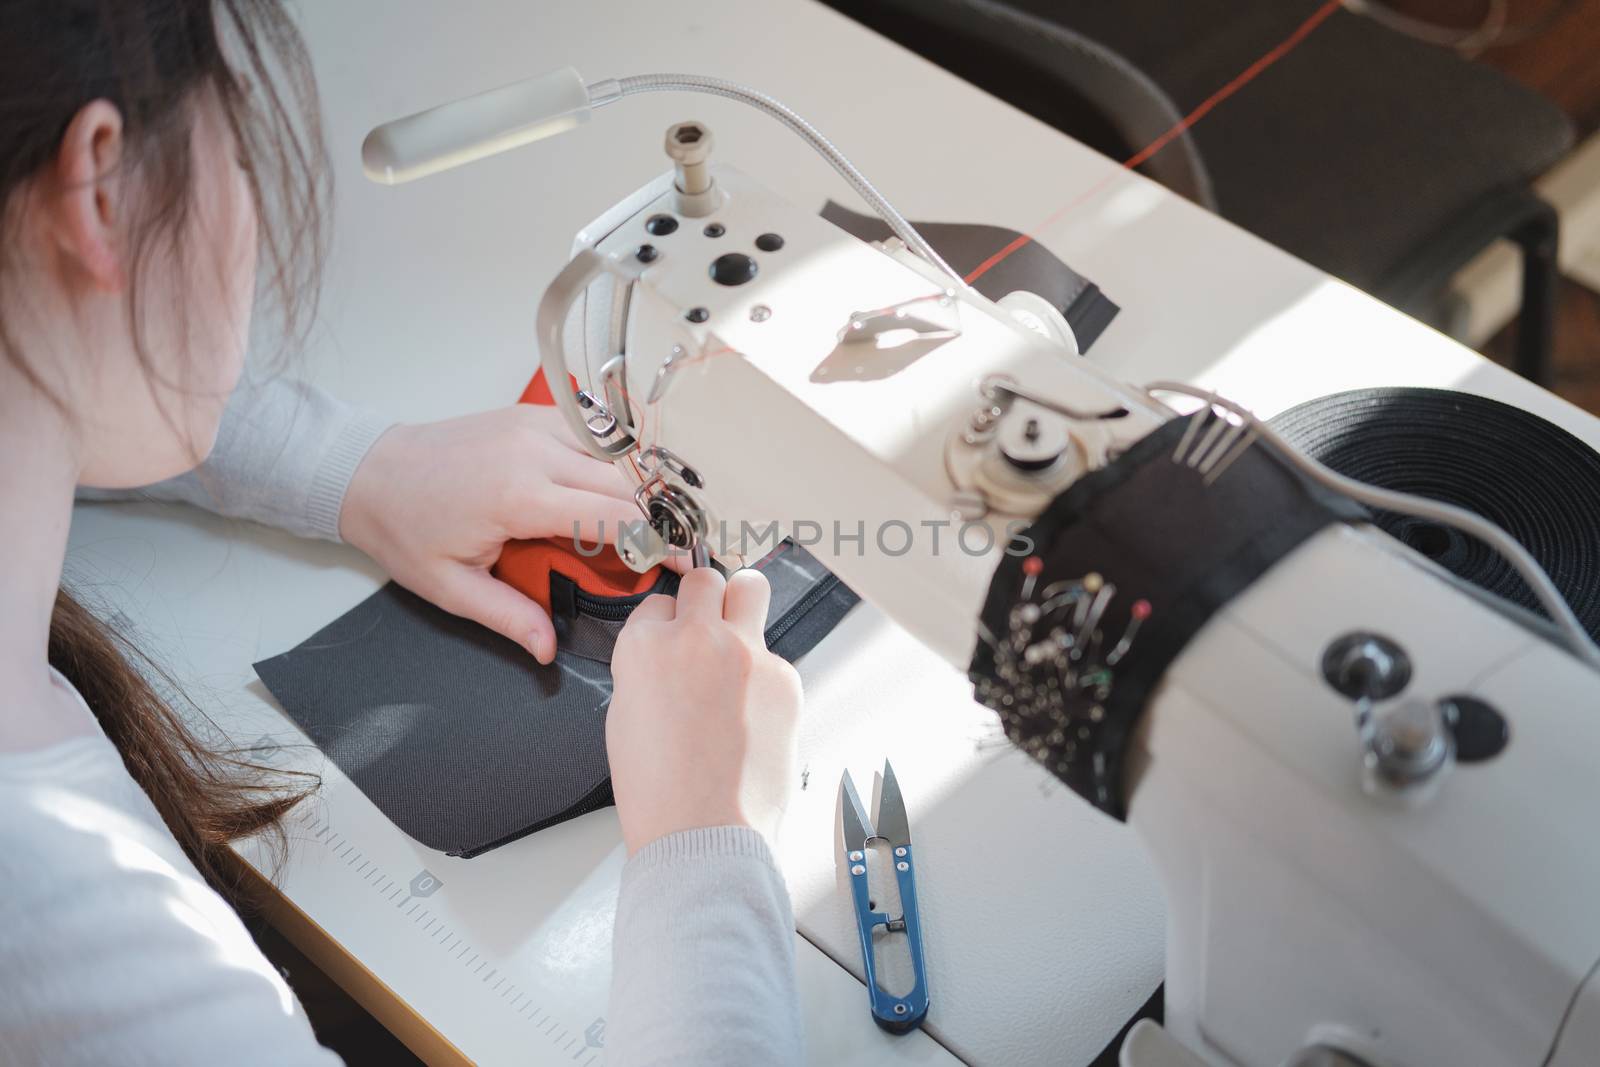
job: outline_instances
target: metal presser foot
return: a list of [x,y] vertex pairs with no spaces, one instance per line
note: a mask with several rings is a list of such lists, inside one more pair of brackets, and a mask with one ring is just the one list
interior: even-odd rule
[[[884,763],[878,825],[874,827],[846,770],[840,786],[845,864],[850,877],[872,1014],[879,1027],[893,1033],[904,1033],[919,1025],[929,1009],[929,995],[924,964],[914,876],[914,859],[905,805],[891,765]],[[916,981],[912,990],[902,997],[888,995],[878,986],[875,973],[873,931],[880,926],[907,936]],[[899,891],[902,914],[896,918],[873,909],[868,880],[869,842],[881,839],[890,845]]]

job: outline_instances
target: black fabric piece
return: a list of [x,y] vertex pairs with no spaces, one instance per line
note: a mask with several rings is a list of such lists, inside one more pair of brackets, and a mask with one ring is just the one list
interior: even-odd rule
[[[603,729],[611,691],[608,649],[559,647],[555,664],[542,668],[523,648],[474,624],[449,614],[391,583],[288,653],[254,664],[258,675],[288,715],[397,827],[430,848],[467,858],[612,803]],[[758,564],[773,585],[767,644],[786,659],[797,659],[822,639],[857,601],[853,593],[805,550],[786,542]],[[582,630],[579,639],[592,643],[621,629],[619,620],[586,618],[583,612],[614,608],[630,610],[645,596],[596,599],[574,589],[570,624],[609,627]]]
[[[1220,607],[1319,529],[1335,521],[1363,519],[1362,507],[1319,489],[1264,446],[1250,447],[1209,487],[1196,470],[1173,459],[1189,423],[1203,414],[1170,421],[1104,468],[1083,477],[1049,506],[997,568],[981,618],[991,640],[979,640],[970,671],[979,700],[999,712],[1007,735],[1077,793],[1115,818],[1124,818],[1122,756],[1147,701],[1167,667]],[[1023,650],[1048,639],[1059,624],[1052,613],[1028,623],[1026,615],[1055,583],[1078,581],[1091,572],[1112,591],[1099,625],[1077,649],[1084,658],[1027,662]],[[1108,654],[1127,631],[1141,601],[1150,608],[1124,658],[1108,664]],[[1034,557],[1042,568],[1030,584],[1023,564]]]
[[[1272,419],[1270,424],[1292,443],[1333,470],[1366,483],[1460,506],[1494,522],[1527,548],[1551,578],[1590,635],[1600,641],[1600,454],[1570,433],[1526,411],[1484,397],[1447,390],[1415,388],[1381,388],[1338,393],[1301,404]],[[1457,531],[1422,519],[1377,511],[1373,523],[1459,577],[1514,604],[1546,617],[1536,598],[1510,564],[1488,546]]]
[[[1121,310],[1095,284],[1073,270],[1037,241],[1029,241],[980,277],[972,287],[992,301],[1018,290],[1034,292],[1058,308],[1071,326],[1082,353],[1086,354]],[[926,222],[912,224],[953,269],[966,275],[1021,235],[1016,231],[991,225]],[[893,236],[889,226],[876,216],[857,213],[829,200],[820,213],[823,218],[861,240],[881,241]]]

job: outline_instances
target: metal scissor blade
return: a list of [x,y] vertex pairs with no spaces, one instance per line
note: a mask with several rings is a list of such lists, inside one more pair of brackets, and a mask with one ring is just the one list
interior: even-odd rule
[[847,851],[865,850],[866,843],[873,835],[870,819],[856,791],[848,770],[843,773],[840,789],[842,813],[841,818],[845,847]]
[[887,760],[884,766],[876,830],[876,834],[895,845],[911,845],[911,839],[907,814],[903,798],[891,765]]

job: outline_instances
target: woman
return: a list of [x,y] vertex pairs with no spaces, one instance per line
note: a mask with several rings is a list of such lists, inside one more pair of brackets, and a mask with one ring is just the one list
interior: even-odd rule
[[[293,299],[314,281],[323,162],[306,59],[292,25],[273,0],[0,0],[0,694],[0,976],[0,1062],[11,1064],[327,1063],[334,1058],[318,1046],[293,997],[224,901],[223,852],[230,838],[274,829],[300,798],[247,763],[207,748],[131,663],[128,645],[58,588],[76,487],[117,494],[159,482],[149,493],[356,544],[416,592],[519,641],[544,663],[555,654],[551,620],[486,570],[508,538],[568,534],[633,514],[614,471],[580,454],[547,413],[523,407],[430,425],[391,427],[289,381],[259,383],[237,391],[257,281],[280,298],[289,337],[306,313]],[[618,642],[608,738],[627,861],[617,919],[611,1062],[783,1062],[799,1054],[789,905],[765,841],[781,816],[800,695],[795,674],[762,645],[767,589],[757,574],[686,576],[677,600],[656,596],[641,606]]]

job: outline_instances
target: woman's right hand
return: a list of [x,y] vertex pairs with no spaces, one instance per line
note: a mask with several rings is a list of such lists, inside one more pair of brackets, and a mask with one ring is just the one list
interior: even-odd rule
[[676,598],[654,595],[638,605],[616,641],[612,659],[614,693],[605,727],[617,809],[628,854],[669,833],[712,826],[745,825],[760,831],[772,844],[786,805],[795,763],[795,732],[802,697],[798,675],[790,664],[768,651],[763,640],[771,587],[760,572],[742,569],[726,580],[712,568],[702,566],[684,575]]

